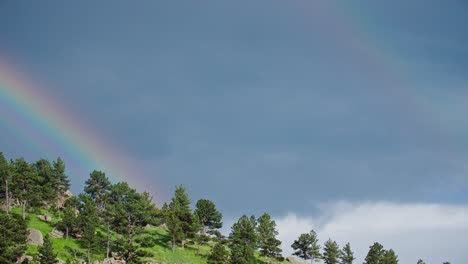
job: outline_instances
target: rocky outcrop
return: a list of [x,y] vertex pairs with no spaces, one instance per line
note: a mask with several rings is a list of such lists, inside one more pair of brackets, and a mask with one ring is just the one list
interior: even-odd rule
[[63,208],[65,204],[66,201],[74,195],[68,190],[64,193],[64,194],[59,197],[58,200],[57,204],[59,208]]
[[42,233],[38,230],[33,228],[28,228],[29,233],[28,238],[28,244],[42,246],[44,241]]

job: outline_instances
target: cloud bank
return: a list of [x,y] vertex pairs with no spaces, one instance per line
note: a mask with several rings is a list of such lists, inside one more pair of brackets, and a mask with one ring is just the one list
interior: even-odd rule
[[441,263],[446,260],[455,263],[466,263],[468,259],[468,205],[423,204],[415,203],[366,202],[361,203],[339,202],[320,206],[320,213],[312,216],[300,216],[294,213],[289,213],[285,216],[276,218],[279,231],[279,239],[283,242],[282,246],[285,256],[292,254],[291,244],[299,235],[313,229],[317,232],[322,245],[329,237],[336,241],[342,246],[349,241],[356,257],[355,263],[362,263],[366,255],[370,245],[376,242],[383,244],[386,249],[394,249],[399,257],[400,263],[416,263],[420,257],[428,263]]

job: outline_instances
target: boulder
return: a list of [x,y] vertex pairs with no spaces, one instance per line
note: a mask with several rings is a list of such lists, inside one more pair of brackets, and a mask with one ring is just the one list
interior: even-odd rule
[[33,257],[28,255],[24,255],[26,256],[22,256],[19,260],[18,263],[23,263],[27,258],[27,260],[30,264],[33,260]]
[[58,230],[54,227],[52,231],[48,234],[55,238],[62,238],[64,237],[64,233]]
[[94,262],[94,264],[124,264],[126,263],[125,260],[118,258],[108,258],[101,261]]
[[44,241],[42,233],[38,230],[33,228],[28,228],[29,233],[28,238],[28,244],[42,246]]
[[52,220],[52,217],[48,216],[38,215],[37,218],[42,221],[51,222],[52,222],[53,218]]

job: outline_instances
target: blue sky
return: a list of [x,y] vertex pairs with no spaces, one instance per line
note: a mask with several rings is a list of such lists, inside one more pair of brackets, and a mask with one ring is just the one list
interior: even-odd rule
[[[463,30],[468,23],[468,4],[463,1],[355,1],[346,3],[335,1],[269,1],[137,1],[83,1],[68,3],[61,1],[1,1],[0,6],[0,51],[12,58],[27,72],[44,83],[41,89],[46,89],[101,135],[120,147],[124,155],[148,173],[143,176],[166,192],[155,196],[168,196],[177,184],[186,185],[193,200],[203,197],[212,198],[227,216],[267,211],[280,216],[292,211],[300,215],[314,214],[319,204],[340,201],[358,202],[381,201],[400,203],[437,203],[465,205],[468,201],[468,141],[467,100],[468,96],[468,31]],[[1,150],[12,156],[22,155],[34,159],[45,154],[31,152],[10,129],[0,131]],[[76,190],[82,188],[75,179]]]

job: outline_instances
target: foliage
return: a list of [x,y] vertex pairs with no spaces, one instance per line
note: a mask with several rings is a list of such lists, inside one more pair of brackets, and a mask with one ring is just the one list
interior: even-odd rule
[[325,242],[323,250],[324,250],[323,255],[322,257],[325,264],[338,264],[341,254],[340,248],[336,242],[330,239]]
[[301,234],[297,240],[295,240],[291,246],[295,251],[293,254],[299,257],[307,260],[308,259],[313,259],[311,260],[320,259],[321,257],[320,250],[320,246],[318,243],[318,239],[315,231],[313,230],[312,230],[308,233]]
[[349,243],[347,243],[343,248],[342,250],[341,259],[342,264],[352,264],[355,259],[354,254],[354,252],[352,251]]
[[96,233],[96,229],[99,221],[97,213],[96,205],[89,195],[80,195],[80,199],[82,202],[78,219],[79,227],[82,234],[82,240],[84,241],[88,254],[88,262],[90,262],[91,254],[95,248],[97,244]]
[[26,218],[26,207],[30,204],[36,204],[40,202],[41,196],[40,183],[40,179],[33,165],[32,165],[27,162],[22,158],[18,158],[13,162],[14,170],[14,174],[12,180],[12,193],[16,199],[18,199],[22,208],[22,217],[24,221]]
[[186,188],[182,186],[178,186],[175,191],[174,197],[172,199],[170,204],[163,206],[163,212],[165,220],[169,233],[171,236],[172,248],[174,252],[176,244],[180,242],[183,249],[186,239],[195,237],[196,226],[197,226],[191,210],[189,206],[191,202],[186,192]]
[[391,249],[387,251],[385,251],[381,264],[398,264],[398,260],[397,256],[393,250]]
[[250,219],[244,214],[231,228],[231,232],[229,236],[230,241],[229,246],[231,250],[231,254],[230,263],[235,264],[246,264],[255,262],[254,251],[256,250],[257,244],[256,223],[254,215]]
[[385,253],[385,251],[383,247],[380,243],[376,242],[370,247],[370,248],[365,260],[364,264],[381,264],[382,261]]
[[26,244],[28,232],[26,226],[26,222],[16,215],[11,217],[7,216],[5,212],[0,212],[0,263],[15,263],[22,255],[26,249]]
[[217,243],[213,248],[208,257],[207,262],[209,264],[227,264],[229,260],[229,253],[226,249],[225,246],[219,243]]
[[258,222],[257,230],[258,240],[258,246],[260,250],[260,255],[265,257],[276,258],[281,256],[282,251],[280,247],[281,241],[276,238],[278,234],[275,221],[271,219],[270,214],[265,213],[259,217]]
[[222,214],[217,210],[215,205],[212,201],[205,199],[199,199],[196,204],[196,208],[194,214],[198,219],[202,227],[202,233],[203,235],[207,233],[216,229],[222,228]]
[[85,185],[84,192],[90,195],[93,200],[96,204],[100,212],[103,208],[103,198],[106,192],[110,190],[111,184],[109,180],[106,176],[104,172],[94,170],[90,175],[90,179],[86,180]]
[[55,264],[59,261],[57,259],[57,255],[54,251],[53,246],[50,235],[46,235],[44,239],[44,243],[43,246],[39,247],[38,252],[38,260],[40,264]]

